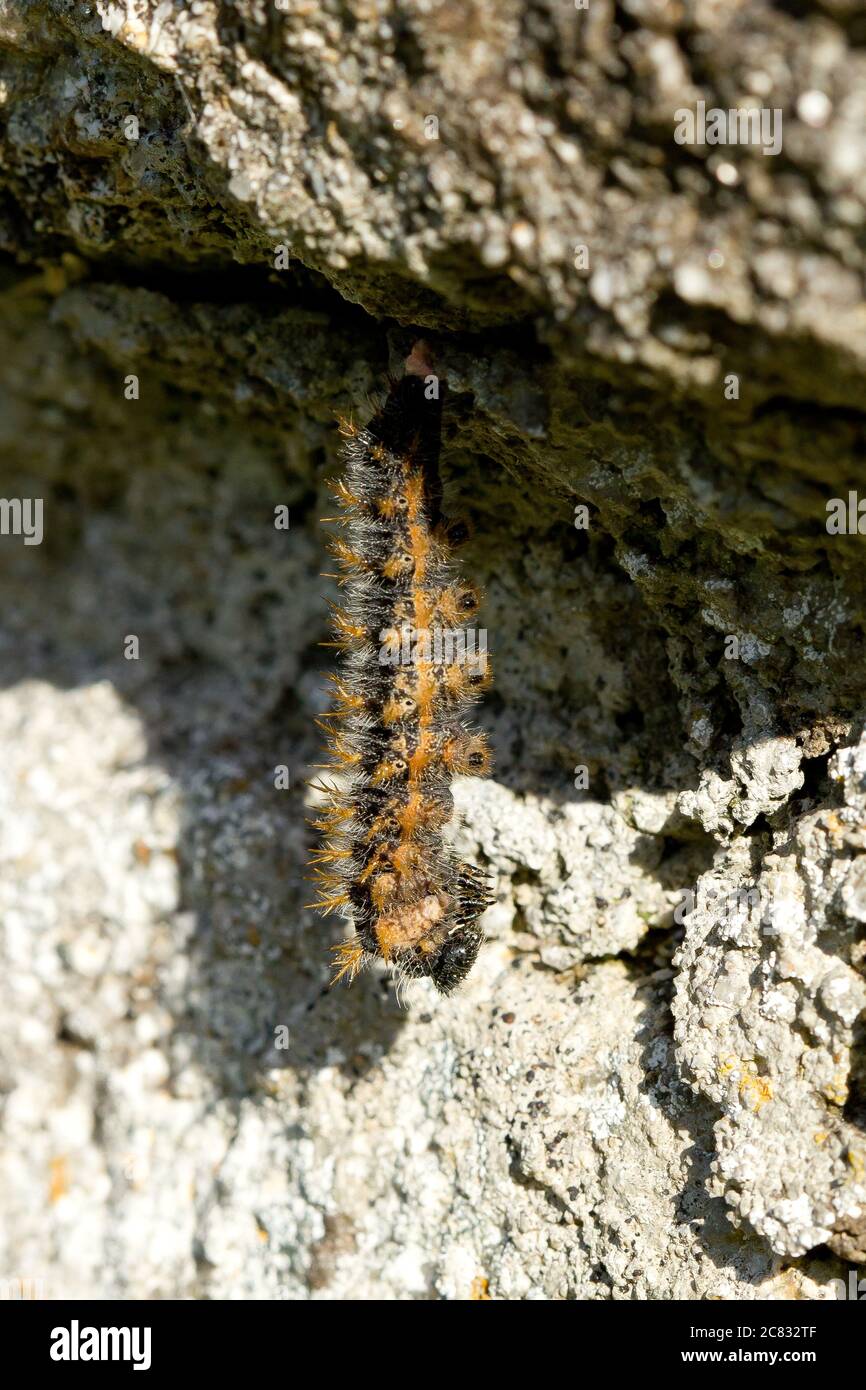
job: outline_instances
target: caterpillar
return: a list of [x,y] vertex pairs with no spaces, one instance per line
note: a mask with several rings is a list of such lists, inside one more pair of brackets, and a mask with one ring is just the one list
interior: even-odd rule
[[342,654],[342,670],[330,676],[334,706],[321,720],[331,761],[317,766],[342,778],[342,786],[318,782],[326,804],[312,824],[323,836],[310,861],[321,895],[312,906],[325,913],[339,911],[354,923],[354,935],[336,946],[332,984],[345,977],[350,984],[365,964],[378,957],[388,963],[398,980],[427,977],[443,995],[452,991],[469,973],[483,941],[478,919],[491,900],[487,878],[475,865],[460,861],[443,833],[453,814],[452,778],[458,774],[487,775],[492,762],[486,736],[466,724],[464,714],[491,681],[486,646],[465,629],[480,604],[479,591],[456,576],[453,552],[469,534],[465,526],[442,516],[439,468],[442,400],[426,342],[413,346],[400,378],[391,378],[385,398],[364,429],[343,420],[345,474],[329,489],[340,505],[340,516],[324,518],[342,527],[328,548],[339,564],[345,604],[332,607],[333,647]]

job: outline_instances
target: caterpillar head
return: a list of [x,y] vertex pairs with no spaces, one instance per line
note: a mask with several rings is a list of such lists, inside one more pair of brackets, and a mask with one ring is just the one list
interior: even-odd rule
[[469,972],[477,957],[484,935],[475,923],[460,923],[442,931],[432,932],[410,950],[401,954],[399,961],[400,974],[410,978],[429,978],[441,994],[449,994],[462,982]]
[[439,993],[451,993],[469,973],[477,957],[484,935],[479,923],[480,916],[492,900],[487,882],[482,873],[470,865],[462,864],[459,871],[456,896],[446,920],[416,944],[408,959],[400,961],[407,974],[431,978]]
[[475,925],[458,927],[444,940],[427,963],[427,973],[440,993],[447,994],[453,991],[468,974],[477,957],[482,940],[482,932]]

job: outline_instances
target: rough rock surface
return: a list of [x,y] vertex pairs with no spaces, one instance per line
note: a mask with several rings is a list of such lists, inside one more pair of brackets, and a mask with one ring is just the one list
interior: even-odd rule
[[[451,1],[161,0],[0,2],[1,496],[45,499],[42,544],[0,534],[0,921],[0,1279],[6,1292],[38,1282],[52,1295],[336,1298],[826,1298],[866,1255],[866,647],[863,537],[828,533],[826,505],[862,482],[865,327],[862,228],[866,213],[866,13],[856,0],[788,5],[730,0],[592,0],[584,12],[551,0]],[[336,466],[335,416],[359,411],[419,331],[430,339],[448,382],[444,466],[449,504],[475,522],[467,569],[481,584],[497,682],[482,714],[497,751],[494,781],[459,784],[460,838],[497,883],[480,965],[458,997],[442,1001],[418,983],[401,1009],[384,977],[328,993],[326,948],[339,932],[304,909],[309,771],[323,696],[322,480]],[[702,100],[720,109],[756,103],[783,113],[783,149],[676,144],[674,112]],[[274,528],[276,506],[290,507],[290,531]]]

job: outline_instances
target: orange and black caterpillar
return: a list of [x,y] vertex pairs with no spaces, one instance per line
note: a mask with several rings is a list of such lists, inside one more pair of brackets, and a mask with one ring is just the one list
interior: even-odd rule
[[390,963],[399,979],[429,976],[441,993],[449,993],[467,976],[483,940],[478,920],[490,900],[486,878],[475,866],[460,861],[442,834],[454,811],[450,783],[455,774],[486,775],[491,761],[485,736],[464,724],[463,715],[489,682],[486,649],[479,652],[465,626],[478,609],[479,593],[454,574],[452,552],[467,531],[442,517],[438,463],[441,427],[441,399],[429,399],[424,380],[434,380],[426,345],[418,342],[366,429],[344,423],[346,474],[331,489],[341,505],[343,534],[330,547],[340,566],[346,606],[334,609],[335,646],[343,652],[342,672],[332,678],[336,703],[323,721],[332,760],[325,769],[344,775],[341,788],[320,786],[328,801],[314,824],[324,837],[312,861],[322,894],[315,906],[325,912],[339,910],[352,919],[356,934],[336,948],[335,979],[353,979],[367,961],[377,957]]

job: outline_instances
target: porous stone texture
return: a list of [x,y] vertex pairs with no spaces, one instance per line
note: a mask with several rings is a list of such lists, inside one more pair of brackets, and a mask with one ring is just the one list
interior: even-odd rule
[[[827,503],[862,486],[866,179],[866,16],[854,0],[811,3],[510,0],[495,6],[444,0],[6,2],[0,4],[0,495],[44,500],[42,544],[2,527],[0,635],[0,1292],[55,1296],[339,1299],[838,1298],[866,1258],[866,566],[857,525],[828,532]],[[496,682],[480,713],[497,756],[493,780],[458,782],[455,836],[496,888],[478,968],[451,999],[418,981],[401,1004],[384,974],[329,992],[327,949],[343,933],[305,908],[311,773],[326,690],[323,482],[337,468],[337,415],[358,414],[421,335],[447,381],[443,467],[447,507],[473,521],[465,572],[481,585]],[[783,146],[677,144],[677,111],[698,104],[780,112]]]
[[715,1128],[716,1152],[711,1189],[722,1193],[735,1214],[764,1235],[773,1248],[795,1256],[826,1242],[852,1259],[866,1259],[866,1135],[840,1113],[848,1098],[856,1025],[866,1009],[863,932],[866,813],[866,737],[830,759],[830,777],[844,785],[845,804],[838,809],[820,808],[794,819],[783,818],[757,864],[748,838],[738,838],[698,881],[695,910],[688,916],[684,941],[675,958],[675,1035],[682,1072],[723,1111]]

